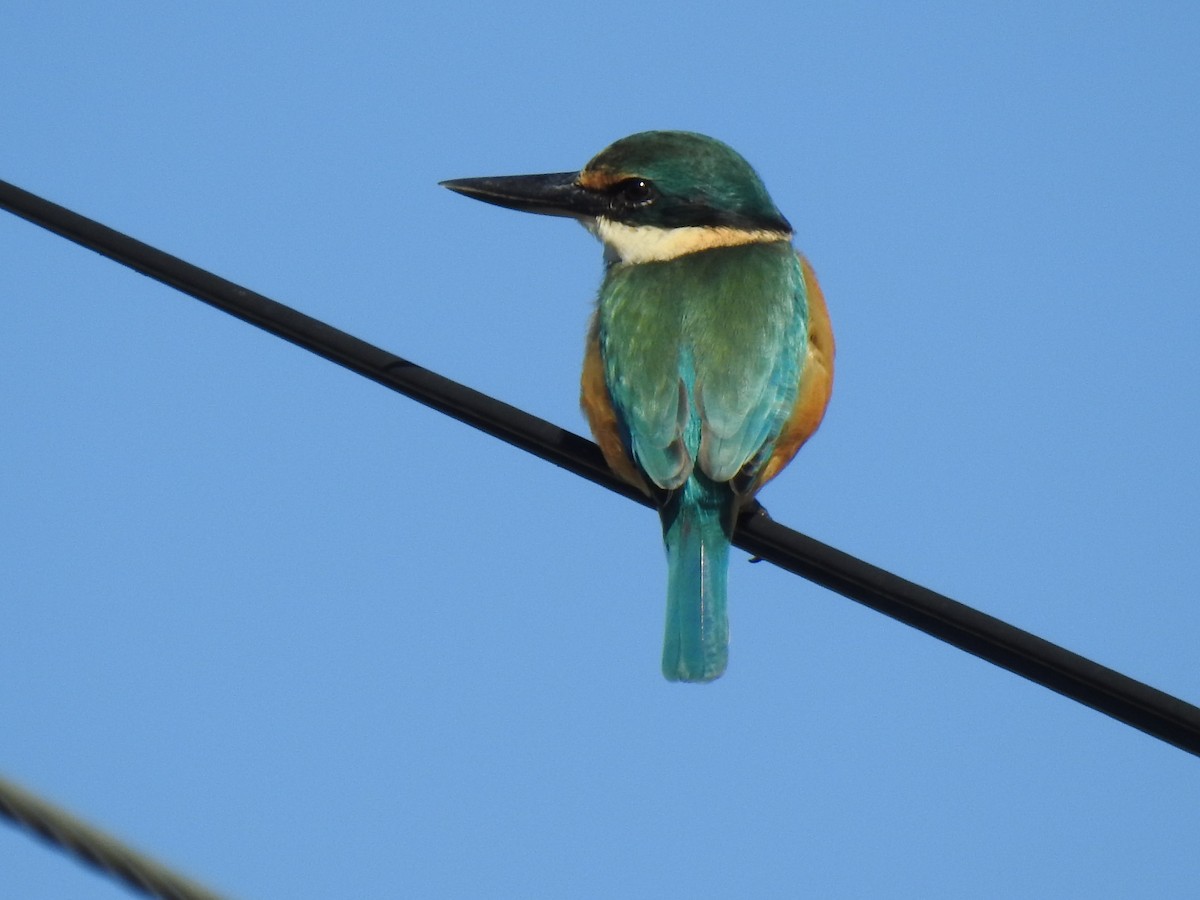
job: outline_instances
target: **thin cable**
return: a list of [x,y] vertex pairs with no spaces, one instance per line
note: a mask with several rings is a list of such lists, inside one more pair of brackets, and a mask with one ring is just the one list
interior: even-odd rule
[[0,813],[14,822],[142,894],[164,900],[221,900],[220,896],[167,868],[103,832],[5,779],[0,777]]
[[[776,523],[756,504],[742,516],[733,543],[759,557],[1195,755],[1200,755],[1200,709],[1194,706],[990,616],[878,568]],[[647,506],[652,503],[608,470],[597,447],[585,439],[382,350],[305,315],[0,180],[0,205],[24,218],[464,422]]]
[[487,433],[648,506],[648,498],[612,474],[595,444],[512,406],[442,376],[265,297],[10,184],[0,180],[0,207],[152,278]]
[[966,605],[858,559],[770,519],[764,508],[749,508],[740,520],[734,543],[749,552],[853,600],[1200,757],[1200,708]]

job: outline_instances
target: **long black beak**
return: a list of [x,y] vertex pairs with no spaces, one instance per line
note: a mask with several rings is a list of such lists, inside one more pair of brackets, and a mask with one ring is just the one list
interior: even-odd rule
[[603,212],[601,196],[580,186],[577,172],[548,174],[471,178],[442,181],[441,185],[460,194],[495,205],[533,213],[581,218],[597,216]]

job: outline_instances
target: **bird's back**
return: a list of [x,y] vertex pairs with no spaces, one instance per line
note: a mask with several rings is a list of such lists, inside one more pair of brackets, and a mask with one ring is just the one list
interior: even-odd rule
[[729,482],[782,431],[797,397],[808,327],[808,311],[803,276],[795,252],[786,240],[712,249],[657,263],[609,267],[601,292],[596,333],[606,381],[624,444],[648,479],[667,491],[680,487],[696,466],[715,482]]

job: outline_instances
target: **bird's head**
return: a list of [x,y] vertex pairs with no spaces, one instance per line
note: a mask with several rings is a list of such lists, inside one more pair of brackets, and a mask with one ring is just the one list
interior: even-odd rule
[[604,149],[579,172],[460,179],[442,182],[446,188],[476,199],[517,210],[578,218],[604,242],[611,261],[626,263],[661,261],[719,246],[790,238],[792,228],[773,203],[756,173],[738,153],[720,141],[696,133],[677,131],[647,131],[624,138]]

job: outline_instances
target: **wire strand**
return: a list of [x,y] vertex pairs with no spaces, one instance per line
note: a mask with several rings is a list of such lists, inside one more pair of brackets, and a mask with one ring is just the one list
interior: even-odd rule
[[[981,612],[862,561],[773,521],[756,503],[742,514],[733,543],[761,558],[1200,757],[1200,708]],[[653,505],[645,496],[619,479],[607,467],[597,447],[586,439],[428,370],[319,321],[1,180],[0,205],[25,219],[468,424],[642,504]]]
[[169,869],[91,825],[86,823],[0,776],[0,813],[15,823],[140,893],[163,900],[221,900],[220,896]]

